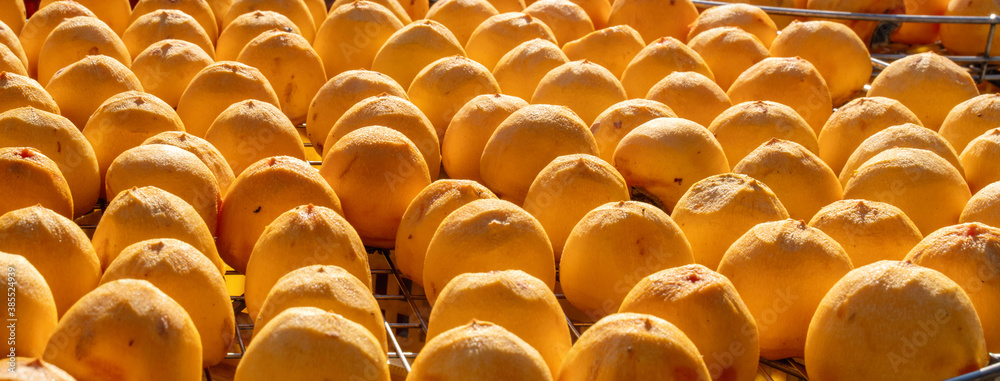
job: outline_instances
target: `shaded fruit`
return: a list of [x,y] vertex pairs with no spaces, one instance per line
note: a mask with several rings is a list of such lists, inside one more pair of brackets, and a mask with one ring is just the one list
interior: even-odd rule
[[695,344],[679,329],[671,323],[651,315],[628,313],[621,313],[606,317],[584,332],[567,356],[560,374],[560,380],[569,381],[585,380],[604,381],[627,379],[662,380],[687,379],[710,380],[710,374]]
[[[994,48],[1000,49],[1000,42],[993,42],[987,47],[989,25],[960,25],[942,24],[940,28],[940,40],[942,44],[948,51],[958,55],[982,55],[985,49],[990,52]],[[944,12],[945,16],[976,16],[983,17],[1000,12],[1000,6],[991,1],[972,0],[974,1],[949,1]]]
[[772,139],[749,154],[734,166],[733,172],[746,175],[764,183],[774,192],[793,219],[810,220],[823,206],[841,199],[843,194],[842,187],[835,173],[818,157],[797,143],[778,139]]
[[432,182],[427,165],[416,146],[401,132],[378,125],[356,129],[342,137],[325,154],[320,173],[343,202],[344,215],[356,229],[366,245],[386,248],[393,247],[399,225],[407,208],[420,191]]
[[766,47],[756,36],[736,27],[718,27],[700,33],[689,40],[688,46],[702,58],[710,69],[719,87],[724,91],[728,89],[738,76],[755,64],[771,56]]
[[660,102],[638,98],[619,102],[603,111],[595,120],[590,129],[596,140],[599,150],[599,157],[609,163],[613,162],[613,154],[622,138],[637,127],[651,120],[659,118],[674,118],[678,116],[668,107]]
[[499,14],[496,8],[486,0],[442,0],[436,2],[429,10],[426,15],[426,19],[436,21],[447,27],[453,33],[460,44],[464,47],[475,29],[483,22],[491,17]]
[[[938,41],[940,28],[940,24],[930,23],[903,23],[891,36],[892,41],[906,44],[917,45],[933,44]],[[950,1],[946,0],[922,1],[904,0],[904,5],[906,9],[906,14],[913,15],[943,16],[947,9]],[[985,46],[985,40],[982,45]]]
[[994,302],[1000,295],[1000,233],[1000,229],[974,222],[945,227],[930,234],[914,247],[905,260],[914,264],[939,271],[957,283],[965,291],[975,308],[980,320],[986,341],[987,350],[996,351],[1000,346],[1000,329],[998,317],[1000,310]]
[[668,4],[653,0],[617,0],[613,2],[607,25],[628,25],[634,28],[642,35],[645,42],[650,44],[662,37],[671,37],[685,42],[688,33],[688,29],[698,16],[698,12],[693,3],[687,0],[677,0]]
[[[369,0],[384,7],[390,11],[400,22],[403,26],[411,24],[413,20],[409,16],[406,11],[402,6],[402,2],[397,0]],[[331,6],[331,12],[340,6],[352,3],[357,0],[336,0]]]
[[[131,13],[131,6],[129,0],[73,0],[88,9],[98,18],[109,25],[116,34],[120,36],[128,26]],[[38,9],[43,9],[61,0],[41,0]]]
[[56,72],[45,88],[59,106],[62,114],[81,130],[95,110],[108,99],[117,94],[127,91],[143,91],[142,86],[138,79],[126,66],[108,56],[97,55],[86,57]]
[[510,331],[538,351],[554,377],[558,375],[563,359],[571,346],[570,334],[565,322],[566,318],[555,296],[542,281],[519,270],[509,270],[484,273],[466,273],[454,278],[443,290],[429,320],[428,341],[454,328],[461,327],[473,321],[488,321]]
[[[184,125],[172,107],[153,95],[136,91],[127,91],[113,96],[99,106],[88,120],[82,134],[93,148],[99,168],[100,193],[105,194],[107,170],[114,160],[125,151],[140,145],[147,139],[161,132],[168,131],[184,132]],[[106,199],[112,199],[116,194],[106,195]]]
[[618,312],[649,314],[669,322],[685,332],[699,350],[713,380],[733,380],[750,379],[758,371],[759,351],[757,325],[732,283],[726,277],[700,265],[685,265],[657,272],[642,279],[627,295]]
[[939,272],[906,262],[883,261],[853,270],[837,283],[824,298],[811,322],[806,344],[806,365],[810,370],[810,377],[820,381],[861,377],[875,377],[883,379],[931,380],[953,377],[982,367],[987,361],[986,345],[978,317],[969,298],[958,285]]
[[[12,57],[11,62],[15,61],[19,63],[23,69],[27,70],[29,63],[27,56],[19,40],[18,35],[19,32],[10,28],[10,24],[0,19],[0,45],[3,45],[11,53]],[[21,22],[23,22],[24,18],[20,18]]]
[[862,165],[879,153],[891,148],[914,148],[926,150],[932,152],[948,161],[963,178],[965,172],[958,156],[949,143],[933,131],[918,125],[906,123],[881,130],[864,140],[849,158],[840,175],[840,182],[846,185]]
[[477,96],[464,105],[455,115],[449,124],[442,142],[442,163],[447,174],[452,178],[473,180],[483,182],[480,174],[481,158],[484,150],[490,138],[501,123],[514,112],[528,105],[523,99],[514,96],[498,94],[486,94]]
[[14,32],[18,33],[22,30],[26,17],[26,10],[23,0],[9,0],[0,5],[0,22],[11,26]]
[[881,97],[863,97],[851,101],[838,108],[830,117],[819,134],[819,155],[836,173],[840,173],[850,156],[861,144],[865,139],[886,128],[907,123],[922,125],[921,121],[916,115],[897,100]]
[[143,16],[163,9],[173,9],[181,11],[193,17],[206,33],[212,43],[218,38],[219,32],[219,28],[212,8],[210,4],[216,0],[139,0],[133,9],[129,22],[130,26]]
[[205,134],[204,139],[220,150],[232,169],[237,176],[253,164],[268,157],[279,156],[289,156],[305,161],[305,151],[294,125],[274,104],[251,99],[238,102],[231,105],[218,115]]
[[181,96],[192,80],[201,70],[215,62],[210,55],[194,44],[183,40],[167,39],[149,45],[145,50],[137,55],[133,61],[131,69],[142,85],[144,91],[161,99],[173,108],[177,106]]
[[810,62],[823,77],[831,94],[833,105],[840,105],[851,99],[855,93],[860,92],[871,78],[873,68],[867,46],[851,29],[842,24],[829,21],[819,21],[799,22],[795,21],[786,27],[770,46],[770,55],[776,57],[800,57]]
[[431,123],[416,106],[404,98],[384,94],[368,98],[358,102],[344,113],[331,129],[324,145],[326,147],[332,147],[347,134],[362,128],[372,126],[384,126],[403,133],[420,151],[432,180],[438,178],[441,166],[441,156],[437,133]]
[[542,78],[551,70],[570,61],[556,44],[548,40],[537,38],[521,44],[508,52],[500,59],[492,73],[503,93],[523,99],[530,99]]
[[521,270],[543,281],[552,290],[555,285],[555,263],[551,245],[540,223],[528,213],[510,202],[492,199],[474,200],[457,209],[442,221],[430,242],[425,259],[423,282],[429,302],[433,305],[439,294],[452,279],[464,273],[500,270]]
[[206,256],[221,273],[224,266],[211,234],[204,221],[193,207],[177,196],[155,187],[147,186],[124,191],[110,201],[94,233],[92,241],[103,270],[127,247],[135,243],[155,238],[174,238],[188,243]]
[[406,91],[390,77],[379,72],[364,70],[349,70],[332,77],[319,89],[309,106],[306,127],[306,133],[315,150],[321,155],[325,153],[324,143],[334,125],[346,111],[364,99],[382,94],[395,96],[406,99]]
[[209,128],[217,118],[221,114],[233,104],[245,100],[256,100],[278,106],[279,102],[277,95],[267,80],[258,69],[241,63],[228,61],[221,61],[210,65],[201,70],[190,82],[178,102],[177,111],[183,122],[187,132],[199,137],[205,137]]
[[[302,34],[299,28],[286,16],[273,11],[258,10],[240,15],[226,26],[221,32],[216,44],[215,57],[217,61],[231,61],[236,60],[239,54],[248,43],[262,33],[275,29],[291,33]],[[221,19],[223,16],[216,15]]]
[[524,203],[524,209],[538,219],[544,228],[553,246],[554,252],[558,262],[568,236],[580,220],[593,209],[610,202],[629,200],[630,196],[626,181],[611,165],[595,156],[584,154],[576,154],[557,157],[542,169],[529,188]]
[[61,2],[57,1],[51,5],[38,9],[28,20],[18,38],[28,60],[28,72],[32,78],[37,78],[39,54],[46,39],[57,26],[67,19],[79,16],[85,16],[96,17],[94,13],[76,1],[67,1]]
[[[840,0],[795,0],[796,7],[815,10],[834,11],[857,13],[884,14],[902,14],[906,12],[905,0],[868,1]],[[874,40],[873,35],[877,27],[877,22],[871,21],[849,20],[837,20],[833,19],[828,21],[843,23],[849,27],[867,44]],[[790,16],[783,26],[779,23],[782,28],[792,20]]]
[[229,8],[231,7],[233,0],[207,0],[209,4],[212,9],[214,17],[215,17],[220,34],[224,27],[223,22],[224,17]]
[[86,234],[71,220],[49,209],[36,205],[7,213],[0,217],[0,252],[25,256],[44,278],[54,297],[55,306],[60,316],[68,310],[80,297],[97,287],[101,274],[101,267],[94,248]]
[[972,196],[965,207],[960,217],[959,223],[976,222],[980,222],[995,227],[1000,226],[1000,182],[988,185]]
[[[760,339],[760,353],[763,358],[775,360],[803,355],[811,318],[827,291],[843,276],[853,269],[850,259],[838,243],[820,230],[806,225],[803,221],[789,219],[758,224],[740,238],[728,249],[721,262],[717,271],[731,280],[757,323]],[[784,275],[788,273],[809,273],[809,280]]]
[[[335,313],[312,307],[297,307],[286,310],[278,315],[256,335],[253,344],[248,349],[236,370],[236,378],[243,380],[273,380],[287,377],[300,378],[322,377],[326,375],[337,375],[343,377],[364,377],[371,380],[386,381],[390,379],[386,353],[382,351],[376,338],[363,326]],[[303,355],[298,350],[304,346],[312,349],[309,355]]]
[[278,95],[279,105],[283,113],[296,125],[305,123],[309,105],[321,86],[327,79],[322,61],[318,55],[303,37],[294,33],[273,30],[261,34],[246,45],[238,57],[236,61],[258,68]]
[[267,226],[278,217],[287,211],[299,206],[312,204],[329,208],[340,214],[342,212],[340,200],[316,169],[300,159],[284,156],[277,156],[258,161],[241,173],[232,184],[224,197],[223,204],[219,214],[218,245],[220,253],[228,264],[238,271],[244,274],[254,246]]
[[122,41],[128,50],[129,54],[134,58],[151,45],[165,39],[174,39],[187,41],[196,44],[210,57],[214,57],[214,46],[211,38],[192,16],[179,10],[169,9],[160,9],[146,14],[136,19],[122,35]]
[[777,28],[774,22],[768,14],[758,7],[750,4],[736,3],[709,8],[703,11],[693,23],[687,36],[688,43],[692,41],[694,37],[706,31],[722,27],[736,27],[753,35],[767,48],[777,36]]
[[189,315],[201,339],[202,355],[202,365],[206,367],[215,365],[222,361],[235,335],[235,317],[223,276],[211,261],[195,248],[185,242],[174,239],[154,239],[136,243],[125,248],[111,264],[101,279],[101,284],[106,284],[120,279],[135,279],[147,281],[178,303]]
[[848,255],[856,268],[884,260],[902,260],[906,255],[923,237],[918,228],[903,211],[892,205],[882,202],[852,199],[847,199],[834,202],[824,207],[811,218],[809,225],[822,231],[838,242]]
[[379,50],[394,32],[402,28],[403,24],[387,8],[370,1],[355,1],[333,10],[319,29],[313,47],[324,63],[326,75],[332,77],[348,70],[370,69]]
[[540,38],[556,42],[553,32],[544,22],[520,11],[501,13],[485,20],[474,30],[465,46],[466,52],[469,58],[480,63],[489,69],[495,68],[500,59],[509,51],[522,43],[536,38]]
[[432,20],[421,20],[405,26],[393,33],[377,53],[371,66],[372,70],[383,73],[391,77],[399,84],[408,87],[415,77],[423,68],[439,59],[455,55],[464,55],[465,52],[460,41],[442,24]]
[[421,191],[413,200],[407,208],[403,216],[396,234],[395,249],[395,263],[400,272],[418,284],[423,284],[424,263],[430,241],[443,220],[450,214],[460,207],[478,199],[496,199],[495,195],[486,188],[475,181],[443,179],[432,183]]
[[695,262],[691,247],[676,223],[663,211],[649,204],[631,201],[621,201],[604,204],[587,213],[573,229],[566,241],[560,264],[560,281],[567,300],[593,320],[615,313],[631,289],[645,277],[658,271]]
[[235,178],[232,170],[221,153],[216,148],[206,141],[188,133],[174,131],[172,132],[163,132],[147,139],[141,144],[160,144],[171,145],[185,150],[197,156],[213,173],[218,183],[220,194],[224,195]]
[[153,381],[165,380],[196,379],[202,374],[202,349],[197,328],[182,306],[146,280],[123,279],[104,284],[86,295],[69,310],[60,322],[46,348],[44,359],[80,379],[99,379],[109,374],[125,378],[141,378]]
[[131,65],[131,56],[119,36],[104,22],[93,17],[73,17],[61,23],[55,27],[45,40],[39,52],[38,61],[38,79],[40,83],[48,85],[57,72],[86,57],[99,54],[110,58],[121,63],[126,68]]
[[807,122],[800,116],[792,108],[779,103],[767,101],[749,101],[735,105],[721,113],[707,128],[714,135],[724,150],[729,163],[733,167],[761,145],[775,138],[794,142],[802,146],[814,154],[819,151],[815,134]]
[[424,68],[416,76],[408,89],[407,94],[410,101],[419,108],[432,123],[438,135],[439,140],[443,138],[448,125],[457,112],[468,102],[478,95],[499,93],[501,89],[489,70],[481,64],[471,59],[461,56],[452,56],[438,60]]
[[722,148],[709,131],[696,123],[681,118],[657,118],[645,123],[634,129],[622,138],[613,155],[612,163],[627,183],[633,195],[641,199],[645,199],[666,211],[672,210],[677,202],[692,185],[709,176],[728,172],[729,164]]
[[586,12],[583,8],[569,0],[539,0],[524,9],[524,13],[537,18],[550,27],[556,40],[561,46],[568,42],[578,39],[594,31],[594,26]]
[[[269,293],[282,277],[297,270],[313,265],[333,265],[343,269],[361,282],[366,292],[371,289],[371,278],[367,254],[357,234],[344,218],[332,209],[310,204],[293,208],[283,213],[266,227],[255,245],[247,267],[246,297],[247,311],[251,318],[256,320]],[[272,318],[279,311],[273,311]]]
[[205,223],[210,233],[215,234],[221,199],[221,195],[215,175],[197,156],[180,148],[168,145],[151,144],[139,146],[126,150],[108,166],[106,178],[106,197],[112,199],[122,192],[136,187],[153,186],[177,196],[193,207]]
[[609,70],[616,78],[620,77],[632,60],[646,45],[641,36],[637,31],[628,25],[615,25],[592,32],[573,41],[565,42],[562,48],[567,57],[572,61],[585,60],[595,63]]
[[15,197],[6,197],[0,200],[0,213],[5,214],[11,211],[35,205],[39,205],[48,208],[65,217],[69,218],[73,217],[73,201],[68,184],[55,163],[36,149],[27,147],[6,147],[0,149],[0,191]]
[[7,47],[3,45],[0,45],[0,72],[9,72],[24,76],[28,76],[27,70],[16,55]]
[[55,101],[44,89],[38,82],[26,76],[11,72],[0,71],[0,112],[4,112],[21,107],[30,107],[56,114],[60,112],[59,108]]
[[417,20],[424,19],[427,14],[429,10],[430,5],[428,0],[412,0],[408,1],[404,1],[399,3],[404,9],[411,20]]
[[[8,111],[0,114],[0,147],[32,147],[57,165],[69,188],[73,202],[72,214],[66,217],[79,217],[92,211],[98,199],[101,181],[95,152],[83,134],[67,119],[58,115],[28,107]],[[24,194],[24,190],[13,194]]]
[[984,94],[972,98],[959,104],[952,109],[944,120],[939,131],[940,135],[949,141],[957,152],[962,153],[970,142],[990,130],[1000,125],[1000,94]]
[[913,221],[923,234],[928,234],[942,227],[955,224],[971,195],[967,184],[955,167],[933,152],[921,149],[909,148],[892,148],[881,152],[862,164],[846,184],[844,190],[844,198],[854,198],[885,202],[898,207]]
[[[796,8],[805,8],[806,1],[802,0],[746,0],[740,1],[730,0],[726,0],[727,3],[744,3],[755,7],[768,6],[773,7]],[[777,15],[769,15],[778,30],[785,27],[795,19],[795,16]]]
[[769,221],[775,221],[788,218],[788,214],[778,198],[766,185],[746,175],[734,174],[722,174],[706,178],[693,185],[678,202],[671,215],[680,228],[691,245],[695,258],[695,262],[710,268],[718,268],[719,263],[729,247],[745,233],[758,224]]
[[357,278],[340,267],[332,265],[311,265],[288,273],[277,281],[265,299],[254,325],[254,331],[259,332],[274,318],[283,311],[297,307],[314,307],[340,315],[347,319],[364,326],[380,344],[383,352],[388,350],[385,325],[378,303],[367,286]]
[[832,113],[832,99],[826,83],[822,76],[810,62],[797,57],[790,58],[772,57],[763,60],[752,66],[739,76],[726,93],[733,103],[763,100],[777,102],[791,107],[818,133]]
[[540,81],[531,98],[531,104],[549,104],[566,106],[579,116],[585,123],[593,121],[602,111],[615,104],[627,99],[626,92],[616,77],[609,71],[603,67],[586,60],[565,63],[548,72]]
[[721,114],[733,105],[724,90],[709,78],[696,72],[690,71],[674,71],[655,84],[648,92],[645,97],[651,100],[663,103],[672,109],[679,118],[684,118],[704,126],[708,126]]
[[695,72],[703,75],[711,81],[715,80],[710,68],[696,52],[675,38],[669,37],[663,37],[652,42],[640,51],[631,61],[621,76],[622,84],[630,98],[644,98],[653,86],[673,72]]
[[412,369],[406,379],[413,381],[448,380],[455,379],[457,374],[481,380],[503,380],[508,378],[527,381],[538,381],[553,380],[553,376],[539,352],[521,338],[500,326],[486,321],[474,320],[463,325],[441,333],[426,344],[413,364]]
[[302,36],[311,43],[318,34],[315,30],[319,29],[315,26],[311,13],[303,0],[233,0],[223,19],[223,25],[228,25],[233,21],[244,14],[256,11],[273,11],[284,15],[296,25],[300,31]]
[[8,352],[10,356],[33,357],[39,358],[46,352],[46,345],[56,329],[57,315],[56,306],[52,294],[46,281],[36,268],[22,256],[0,252],[0,266],[6,269],[9,286],[7,292],[10,303],[16,303],[7,314],[9,330],[18,329],[15,333],[16,347],[12,343]]
[[992,183],[1000,180],[1000,169],[997,168],[996,164],[1000,158],[1000,129],[993,129],[972,141],[961,155],[961,166],[965,171],[965,178],[973,195],[985,187]]
[[527,5],[525,0],[489,0],[491,5],[492,5],[497,9],[499,13],[521,12],[525,9]]
[[868,96],[873,97],[880,96],[898,100],[917,115],[925,127],[937,131],[950,111],[958,104],[978,95],[979,93],[971,76],[963,69],[949,59],[930,52],[908,56],[893,62],[872,81]]
[[598,153],[596,143],[583,121],[568,108],[560,106],[538,104],[524,107],[515,111],[497,127],[484,148],[480,165],[480,172],[484,184],[501,197],[519,204],[523,202],[530,186],[541,170],[558,156],[580,153],[594,155]]

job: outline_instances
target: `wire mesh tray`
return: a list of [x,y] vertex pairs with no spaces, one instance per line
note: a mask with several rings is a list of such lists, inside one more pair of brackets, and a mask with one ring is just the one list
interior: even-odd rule
[[[386,319],[385,326],[389,343],[388,359],[391,365],[409,373],[411,363],[416,357],[426,337],[430,307],[424,294],[413,289],[419,288],[401,274],[393,261],[390,251],[379,249],[369,249],[369,262],[373,265],[372,274],[375,297],[383,311]],[[806,370],[800,359],[788,359],[776,361],[760,359],[758,370],[758,379],[769,380],[809,380]],[[977,371],[948,380],[949,381],[977,381],[1000,380],[1000,355],[991,354],[990,365]],[[240,359],[245,350],[254,325],[250,323],[242,323],[237,326],[236,339],[231,352],[227,355],[226,359]],[[567,324],[574,342],[593,323],[578,321],[567,318]],[[233,296],[234,307],[238,313],[244,308],[242,296]],[[206,380],[220,379],[206,368],[205,373]],[[565,296],[557,292],[556,296],[565,307]]]
[[[396,266],[390,250],[367,248],[372,277],[373,294],[383,313],[389,343],[388,360],[393,376],[392,380],[403,380],[426,340],[427,330],[431,307],[419,286],[403,276]],[[246,305],[242,295],[231,296],[236,318],[235,338],[223,363],[213,367],[204,369],[204,380],[211,381],[232,380],[236,365],[245,352],[255,326],[244,311]],[[757,370],[757,380],[774,381],[786,381],[808,380],[808,375],[801,359],[787,359],[775,361],[761,358]],[[1000,381],[1000,354],[991,354],[989,365],[981,369],[946,381]],[[567,323],[574,343],[582,333],[594,323],[571,319],[573,307],[568,304],[557,283],[555,295],[567,313]],[[91,236],[107,204],[102,200],[91,213],[77,219],[77,223]],[[305,135],[304,127],[299,125],[298,130],[307,150],[310,164],[318,167],[321,163],[317,159]],[[230,270],[225,277],[227,282],[243,282],[243,275]]]
[[[756,5],[770,15],[789,16],[807,19],[823,19],[877,22],[876,35],[873,41],[867,42],[871,51],[879,51],[871,54],[874,71],[872,75],[875,76],[890,63],[915,53],[934,51],[969,69],[977,83],[999,80],[1000,56],[991,56],[991,48],[997,26],[1000,22],[1000,15],[982,16],[940,16],[856,13],[766,6]],[[988,25],[989,29],[983,55],[979,56],[951,55],[939,44],[912,46],[897,44],[887,44],[888,35],[903,23],[932,23],[982,25]],[[731,4],[727,2],[704,0],[692,0],[697,7],[702,9]]]

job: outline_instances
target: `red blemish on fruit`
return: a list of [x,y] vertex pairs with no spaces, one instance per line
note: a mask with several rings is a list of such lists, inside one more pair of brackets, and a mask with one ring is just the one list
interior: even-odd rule
[[966,228],[965,235],[969,236],[970,237],[975,237],[979,234],[978,227],[976,224],[968,224]]

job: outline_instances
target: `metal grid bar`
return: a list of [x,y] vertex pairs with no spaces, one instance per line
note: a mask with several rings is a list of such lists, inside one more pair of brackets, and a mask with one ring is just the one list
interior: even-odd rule
[[[1000,74],[989,74],[991,67],[996,70],[996,64],[1000,64],[1000,57],[990,56],[992,44],[994,40],[997,24],[1000,24],[1000,16],[995,14],[987,16],[935,16],[921,15],[856,13],[833,11],[766,6],[757,6],[768,14],[818,19],[848,20],[855,21],[867,21],[883,23],[934,23],[955,24],[988,25],[989,29],[983,54],[975,56],[964,56],[945,54],[946,57],[959,64],[966,64],[974,76],[977,85],[987,81],[993,81],[1000,80]],[[907,56],[907,54],[872,54],[873,65],[876,70],[874,76],[890,62]],[[725,2],[706,0],[692,0],[696,6],[703,9],[730,4]]]
[[[855,13],[834,11],[792,8],[754,5],[769,14],[801,17],[865,21],[903,22],[922,23],[976,24],[981,25],[993,25],[1000,24],[1000,17],[992,16],[934,16],[922,15],[888,14]],[[698,8],[707,8],[730,4],[726,2],[705,0],[691,0]]]
[[[389,251],[381,249],[369,249],[369,255],[381,256],[390,269],[371,269],[372,275],[384,275],[391,276],[398,286],[399,294],[373,294],[377,301],[405,301],[409,307],[413,317],[417,317],[418,323],[384,323],[391,350],[386,354],[390,360],[396,359],[408,373],[412,367],[412,359],[417,358],[418,352],[404,351],[397,335],[397,330],[417,330],[423,334],[427,334],[427,318],[420,311],[416,302],[426,302],[426,295],[412,294],[395,264]],[[793,359],[787,359],[775,361],[761,358],[757,374],[768,380],[773,380],[767,369],[771,369],[782,372],[788,380],[808,380],[807,374],[803,365]],[[991,354],[990,365],[981,369],[946,381],[1000,381],[1000,354]],[[225,360],[241,359],[246,351],[247,338],[251,336],[254,324],[236,324],[235,335],[235,351],[227,353]],[[570,320],[567,316],[567,324],[574,343],[584,331],[594,323]],[[237,314],[245,308],[244,296],[231,296]],[[207,367],[204,371],[204,379],[209,381],[213,380],[210,371]],[[566,300],[565,294],[557,293],[556,298],[562,301]],[[107,205],[102,202],[94,211],[100,211]],[[86,229],[93,229],[94,225],[80,225]],[[231,271],[225,275],[241,275]]]

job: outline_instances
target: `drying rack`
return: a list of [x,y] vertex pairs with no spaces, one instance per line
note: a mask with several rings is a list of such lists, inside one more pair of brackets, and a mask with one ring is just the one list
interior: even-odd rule
[[[870,21],[880,24],[875,30],[883,29],[881,25],[899,25],[903,23],[929,23],[952,24],[988,25],[989,29],[983,55],[973,56],[950,55],[945,52],[944,56],[962,66],[967,67],[977,83],[1000,80],[1000,74],[997,70],[1000,65],[1000,56],[991,56],[991,48],[1000,19],[999,15],[981,16],[933,16],[921,15],[857,13],[803,9],[766,6],[757,6],[770,15],[790,16],[807,19],[826,19],[837,20]],[[874,70],[871,76],[875,76],[892,62],[912,54],[904,51],[889,53],[876,53],[870,55]],[[701,9],[730,4],[726,2],[703,0],[692,0],[695,5]],[[922,46],[928,50],[944,51],[938,43]]]
[[[395,265],[391,250],[369,248],[369,262],[372,267],[373,293],[383,311],[389,347],[388,358],[393,372],[408,372],[426,337],[430,306],[419,287],[403,276]],[[988,25],[989,31],[983,56],[942,55],[967,68],[977,83],[1000,80],[1000,57],[992,56],[990,50],[1000,18],[996,15],[980,17],[930,16],[891,14],[867,14],[762,6],[757,6],[769,14],[805,18],[866,21],[873,21],[881,24],[920,23],[950,23]],[[800,359],[788,359],[776,361],[761,359],[758,368],[758,375],[765,380],[808,380],[808,375]],[[226,359],[235,361],[243,357],[254,326],[242,311],[245,307],[243,295],[231,297],[237,316],[236,335]],[[1000,354],[990,354],[990,365],[978,370],[946,381],[1000,381]],[[892,62],[913,53],[905,50],[889,53],[871,54],[874,77]],[[567,324],[574,342],[593,323],[567,318]],[[692,0],[699,9],[729,4],[725,2],[702,0]],[[305,137],[304,126],[298,126],[299,131],[308,150],[312,146]],[[557,286],[556,297],[564,307],[569,306]],[[204,380],[213,381],[213,376],[209,369],[204,369]],[[93,224],[80,224],[90,234],[97,225]],[[939,44],[921,48],[943,52]],[[228,272],[227,280],[242,277],[234,272]],[[98,214],[107,204],[103,202],[94,209]],[[309,161],[312,166],[320,166],[320,161]]]
[[[396,266],[391,250],[368,247],[367,251],[372,276],[373,294],[383,312],[389,348],[387,355],[390,365],[390,370],[402,380],[425,341],[430,313],[430,306],[421,288],[405,277]],[[801,359],[787,359],[775,361],[760,358],[757,374],[767,381],[784,380],[793,381],[809,379]],[[237,319],[234,342],[226,356],[227,360],[241,360],[250,341],[254,326],[245,313],[245,303],[242,294],[231,298]],[[990,365],[982,369],[946,381],[1000,381],[1000,354],[991,354]],[[574,343],[593,322],[577,320],[567,317],[567,325]],[[557,284],[555,295],[564,309],[571,309]],[[205,381],[217,381],[224,378],[213,376],[212,370],[206,368],[203,373]],[[234,279],[241,281],[242,275],[229,270],[226,274],[227,282]],[[91,236],[97,222],[79,225]],[[92,213],[97,216],[107,207],[106,201],[101,201]],[[313,147],[305,138],[305,128],[299,125],[298,129],[306,148]],[[317,168],[321,163],[310,159],[309,164]],[[567,316],[577,315],[567,311]]]

